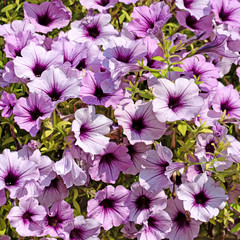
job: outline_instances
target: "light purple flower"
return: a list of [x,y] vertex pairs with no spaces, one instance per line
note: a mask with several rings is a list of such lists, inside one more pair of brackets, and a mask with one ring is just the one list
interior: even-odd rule
[[61,0],[53,0],[50,2],[43,2],[39,5],[33,4],[26,2],[24,2],[24,14],[25,18],[30,20],[30,21],[35,27],[37,32],[47,33],[51,31],[55,28],[59,29],[67,25],[69,22],[71,18],[71,14],[69,10],[65,7]]
[[21,128],[29,132],[31,136],[36,136],[37,132],[40,130],[41,126],[41,120],[43,120],[50,117],[55,108],[53,104],[52,103],[50,98],[44,95],[40,95],[36,93],[30,93],[28,99],[27,99],[23,97],[19,99],[18,100],[16,105],[14,106],[13,113],[15,115],[14,119],[15,121],[19,126]]
[[90,218],[84,219],[84,217],[82,216],[77,216],[74,220],[74,229],[70,231],[70,236],[69,240],[99,240],[98,235],[100,234],[100,230],[101,224],[95,220]]
[[217,78],[220,78],[220,70],[211,63],[207,62],[206,61],[205,57],[201,55],[193,55],[195,56],[186,59],[182,61],[182,65],[181,66],[184,71],[184,76],[188,78],[194,78],[194,74],[196,78],[200,77],[198,82],[204,82],[200,84],[199,83],[199,87],[203,93],[207,92],[209,92],[215,87],[217,87],[217,82],[218,84]]
[[210,176],[209,178],[205,172],[196,176],[191,183],[185,183],[180,185],[176,192],[179,199],[183,201],[184,209],[190,212],[192,218],[205,222],[207,222],[213,217],[218,215],[220,210],[224,208],[226,204],[228,197],[225,193],[224,189],[220,187],[216,187],[215,182]]
[[179,9],[188,11],[191,15],[195,16],[197,20],[204,16],[209,15],[210,11],[211,11],[210,4],[210,0],[176,0],[175,3],[176,5]]
[[211,4],[212,10],[214,14],[215,20],[217,24],[221,24],[223,23],[231,26],[235,28],[239,28],[240,26],[239,18],[240,16],[240,5],[239,1],[235,0],[221,0],[215,1],[217,0],[211,0]]
[[39,178],[39,170],[37,169],[37,165],[33,162],[29,161],[26,159],[19,157],[17,152],[10,152],[9,149],[5,149],[1,155],[0,153],[0,189],[5,189],[9,190],[11,199],[12,198],[16,198],[17,192],[25,183],[25,182],[29,180],[33,180],[37,181]]
[[112,8],[113,8],[118,1],[119,0],[80,0],[81,5],[82,5],[87,9],[96,9],[100,12],[105,12],[107,9]]
[[63,200],[68,197],[69,193],[69,192],[62,180],[58,175],[56,178],[52,179],[49,185],[45,187],[41,194],[38,198],[39,202],[43,205],[47,207],[51,206],[54,202],[60,201]]
[[130,157],[128,153],[127,154],[128,150],[125,146],[119,145],[113,142],[110,142],[106,147],[104,150],[102,150],[100,154],[94,156],[93,163],[91,167],[89,169],[89,173],[92,179],[96,181],[102,180],[103,182],[108,183],[114,183],[117,179],[120,172],[120,171],[124,171],[129,168],[132,164]]
[[164,123],[160,123],[156,118],[153,113],[152,106],[152,102],[145,102],[139,99],[134,105],[133,100],[126,105],[121,107],[121,106],[117,107],[114,113],[115,116],[118,121],[118,124],[122,126],[124,134],[126,135],[130,143],[133,144],[140,142],[147,144],[152,144],[155,139],[159,139],[165,132],[166,128]]
[[193,31],[195,35],[198,35],[204,33],[200,40],[203,40],[209,37],[213,30],[211,22],[212,22],[213,18],[213,14],[210,14],[202,17],[198,20],[195,16],[186,11],[177,11],[176,14],[177,19],[180,25]]
[[33,198],[27,198],[23,197],[25,198],[21,198],[19,202],[19,206],[15,206],[12,208],[7,216],[12,226],[16,228],[17,233],[22,236],[39,236],[43,231],[43,220],[47,214],[45,209],[43,206],[39,205],[37,199]]
[[112,120],[108,119],[108,118],[101,114],[95,114],[95,107],[91,106],[87,107],[89,108],[84,108],[80,109],[75,112],[75,119],[72,124],[72,130],[76,139],[76,141],[75,145],[79,146],[81,148],[86,152],[89,152],[93,154],[99,154],[102,150],[102,149],[106,147],[109,141],[109,138],[105,137],[104,135],[108,134],[110,130],[110,127],[112,123]]
[[90,41],[96,43],[97,45],[101,45],[108,40],[109,37],[113,35],[117,35],[118,33],[110,23],[111,19],[111,15],[109,14],[104,14],[100,13],[93,16],[89,15],[86,16],[86,17],[79,21],[75,21],[71,23],[71,29],[68,33],[68,37],[71,41],[82,42]]
[[140,185],[149,191],[160,191],[165,188],[169,187],[172,183],[168,177],[165,174],[166,169],[172,161],[173,154],[172,153],[170,149],[166,147],[161,145],[161,143],[156,145],[156,150],[148,150],[146,153],[146,162],[143,164],[144,166],[139,175],[139,179]]
[[30,92],[35,92],[39,94],[49,96],[54,103],[56,104],[60,102],[62,102],[70,98],[77,98],[79,97],[80,89],[80,84],[79,79],[75,78],[67,77],[66,75],[61,69],[51,66],[51,67],[43,72],[40,78],[37,78],[27,84],[29,88]]
[[92,218],[96,220],[101,223],[104,230],[110,230],[113,226],[116,227],[120,226],[122,224],[127,222],[129,214],[129,210],[127,206],[129,202],[129,195],[130,191],[125,188],[121,185],[119,185],[115,188],[109,184],[106,188],[97,192],[94,199],[90,199],[88,202],[87,211],[87,217]]
[[226,110],[226,115],[229,115],[229,117],[240,119],[240,100],[238,91],[233,88],[233,85],[229,85],[221,88],[217,88],[216,94],[214,96],[211,102],[213,110],[218,113],[220,113]]
[[145,6],[135,7],[131,15],[132,18],[135,18],[128,24],[127,29],[131,32],[133,32],[136,36],[140,37],[144,37],[148,35],[151,35],[156,32],[160,31],[163,26],[169,19],[172,15],[171,13],[170,15],[170,9],[168,5],[163,2],[158,2],[150,5],[150,7]]
[[141,224],[144,222],[143,221],[147,220],[151,212],[158,210],[162,210],[166,208],[167,202],[167,197],[164,192],[165,191],[158,191],[150,192],[140,186],[139,182],[134,182],[131,187],[131,200],[129,206],[130,212],[129,221],[133,221],[137,224]]
[[83,102],[87,104],[98,105],[102,105],[108,108],[111,104],[114,108],[118,104],[123,97],[123,91],[121,88],[117,90],[116,90],[109,85],[108,92],[104,91],[103,87],[102,86],[102,82],[106,80],[102,74],[98,74],[98,73],[94,74],[93,72],[88,71],[85,76],[81,81],[80,97]]
[[167,212],[163,210],[156,210],[158,211],[154,211],[149,215],[148,219],[143,222],[143,226],[142,227],[138,233],[137,238],[139,240],[148,240],[152,239],[159,240],[164,239],[169,232],[171,231],[171,228],[172,224],[171,219]]
[[16,105],[17,101],[15,94],[11,93],[13,94],[8,94],[8,93],[4,91],[1,96],[0,105],[0,110],[3,110],[1,115],[2,117],[6,117],[7,118],[11,116],[13,112],[13,107]]
[[87,177],[85,172],[78,166],[74,159],[69,150],[65,150],[63,155],[62,159],[56,162],[53,168],[56,173],[61,176],[67,188],[69,188],[73,186],[73,185],[78,186],[84,185],[86,181]]
[[170,233],[168,233],[167,238],[169,238],[169,240],[179,240],[177,239],[191,240],[198,236],[199,231],[201,222],[191,218],[191,216],[189,212],[185,210],[183,206],[183,202],[176,198],[173,200],[171,197],[168,201],[168,205],[167,206],[166,211],[170,216],[172,220],[172,228]]
[[59,52],[55,51],[46,51],[43,47],[39,46],[38,46],[33,42],[31,42],[31,43],[22,49],[21,53],[22,57],[17,57],[13,60],[14,64],[14,70],[17,77],[22,78],[29,78],[32,80],[36,78],[36,77],[40,77],[43,72],[48,69],[51,65],[55,65],[55,66],[63,63],[63,57]]
[[185,120],[190,120],[197,116],[203,104],[203,100],[199,95],[199,87],[195,84],[193,79],[189,80],[185,78],[179,78],[173,83],[166,79],[160,79],[159,84],[154,86],[153,93],[156,97],[153,101],[153,110],[158,120],[162,122],[168,121]]
[[48,213],[43,222],[44,222],[44,232],[41,236],[49,235],[52,237],[58,237],[63,238],[65,239],[69,237],[70,231],[74,228],[73,221],[74,223],[74,218],[73,211],[74,211],[68,203],[64,201],[57,201],[59,202],[54,202],[49,211],[47,208],[47,213]]

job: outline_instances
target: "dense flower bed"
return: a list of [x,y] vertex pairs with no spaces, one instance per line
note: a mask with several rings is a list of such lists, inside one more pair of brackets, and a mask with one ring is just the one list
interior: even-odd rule
[[139,0],[54,0],[50,1],[36,0],[1,0],[0,5],[0,48],[0,85],[1,89],[0,108],[1,112],[0,141],[0,239],[56,239],[71,240],[124,239],[153,240],[168,239],[172,240],[213,239],[237,239],[240,235],[240,126],[239,69],[240,35],[240,0],[169,0],[159,1]]

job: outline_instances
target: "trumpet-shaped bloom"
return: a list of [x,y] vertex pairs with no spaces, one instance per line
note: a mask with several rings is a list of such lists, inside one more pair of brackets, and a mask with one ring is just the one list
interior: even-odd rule
[[109,14],[104,14],[100,13],[102,14],[97,14],[93,16],[89,15],[86,16],[86,17],[79,21],[74,21],[71,25],[71,29],[68,33],[68,37],[71,41],[82,42],[90,41],[96,43],[97,45],[101,45],[108,40],[110,36],[119,34],[118,33],[118,31],[114,29],[114,28],[110,23],[111,19],[111,15]]
[[145,6],[135,7],[131,15],[134,19],[128,24],[127,29],[132,32],[137,36],[140,37],[144,37],[152,34],[153,29],[156,31],[160,31],[162,26],[166,23],[171,16],[169,6],[163,2],[158,2],[150,5],[150,7]]
[[29,180],[33,180],[37,181],[39,178],[39,169],[38,171],[37,166],[34,162],[18,157],[18,152],[11,152],[7,149],[5,149],[1,155],[0,153],[0,189],[5,189],[9,190],[11,199],[12,198],[16,198],[17,192],[25,183],[25,182]]
[[162,122],[168,121],[185,120],[190,120],[195,117],[196,117],[200,110],[203,104],[203,100],[199,95],[199,87],[195,84],[193,79],[189,80],[184,78],[179,78],[173,83],[166,79],[160,79],[159,84],[154,86],[153,93],[156,97],[153,101],[153,110],[158,120]]
[[37,132],[40,130],[41,124],[41,120],[43,120],[50,117],[55,108],[51,101],[51,100],[48,96],[37,94],[39,93],[30,93],[28,99],[22,97],[22,98],[18,99],[17,104],[14,106],[13,113],[15,115],[14,119],[15,121],[19,126],[21,128],[29,132],[31,136],[36,136]]
[[92,106],[87,107],[89,108],[84,108],[80,109],[75,112],[75,119],[72,124],[72,130],[76,139],[75,145],[77,145],[85,151],[94,154],[99,154],[102,150],[102,149],[106,147],[109,141],[109,138],[105,137],[104,135],[108,134],[110,130],[110,127],[113,121],[109,119],[103,115],[99,114],[95,114],[95,108]]
[[16,228],[17,233],[22,236],[39,236],[43,231],[43,220],[45,217],[47,213],[44,207],[40,205],[38,205],[38,203],[37,199],[33,198],[27,198],[23,197],[25,198],[21,198],[19,202],[19,206],[15,206],[12,208],[7,216],[12,226]]
[[36,79],[29,83],[28,82],[28,86],[30,90],[30,92],[34,92],[45,95],[49,96],[54,103],[56,104],[56,103],[64,101],[70,98],[75,98],[79,97],[80,87],[79,79],[67,77],[66,75],[61,69],[51,66],[50,68],[42,73],[41,77]]
[[4,91],[1,96],[0,105],[0,110],[3,110],[1,116],[3,117],[7,117],[7,118],[11,116],[13,112],[13,107],[16,105],[17,101],[16,96],[12,93],[13,94],[8,94],[8,93]]
[[97,237],[100,233],[100,230],[101,224],[95,220],[90,218],[84,219],[84,217],[82,216],[77,216],[74,220],[74,229],[70,232],[70,236],[69,240],[99,240],[99,238]]
[[119,0],[80,0],[80,3],[85,7],[87,8],[85,9],[96,9],[100,12],[105,12],[107,9],[112,8],[113,8],[118,1]]
[[198,236],[198,235],[200,228],[201,221],[198,221],[194,219],[192,219],[190,213],[184,209],[183,204],[183,202],[177,198],[174,199],[170,198],[167,203],[167,206],[166,211],[170,216],[172,220],[172,228],[170,233],[168,233],[167,238],[169,238],[169,240],[179,240],[177,239],[191,240]]
[[119,185],[115,188],[109,184],[106,188],[97,192],[94,199],[90,199],[88,202],[87,211],[87,217],[93,218],[102,224],[102,226],[105,230],[109,230],[114,226],[116,227],[122,225],[120,224],[126,223],[129,215],[129,210],[127,206],[129,203],[129,195],[130,191],[125,188],[121,185]]
[[152,106],[152,102],[146,102],[139,100],[134,104],[132,101],[122,107],[121,106],[117,107],[114,113],[117,119],[119,124],[123,127],[123,131],[126,136],[131,144],[134,144],[138,142],[143,142],[146,144],[152,144],[155,139],[159,139],[165,132],[166,128],[164,123],[160,123],[156,118],[153,113]]
[[124,171],[129,168],[132,164],[130,157],[128,153],[127,154],[128,150],[125,146],[118,145],[114,142],[110,142],[107,146],[106,149],[102,150],[100,154],[99,155],[95,155],[92,166],[89,169],[89,173],[92,179],[96,180],[97,181],[102,180],[103,182],[110,183],[114,183],[117,179],[120,172],[120,171]]
[[130,213],[129,221],[133,221],[137,224],[142,224],[143,221],[147,220],[151,212],[158,209],[161,210],[165,209],[167,204],[167,197],[164,192],[165,191],[158,191],[150,192],[140,186],[139,182],[136,182],[132,184],[131,189],[131,200],[129,205]]
[[74,228],[73,221],[74,223],[74,218],[73,211],[74,211],[68,203],[64,201],[60,201],[53,203],[49,211],[47,208],[47,215],[43,221],[44,223],[44,232],[41,236],[49,235],[53,237],[58,237],[66,239],[70,238],[69,237],[70,231]]
[[139,175],[139,179],[140,185],[149,191],[160,191],[165,188],[170,186],[171,182],[169,178],[165,175],[166,169],[170,164],[172,160],[173,155],[170,149],[166,147],[161,145],[161,143],[157,145],[156,146],[156,150],[148,150],[146,153],[146,160],[144,164],[143,162],[144,167],[141,171]]
[[38,46],[33,42],[31,42],[31,43],[22,49],[21,53],[22,57],[17,57],[13,60],[14,64],[14,70],[17,77],[22,78],[28,78],[32,80],[36,78],[36,77],[40,77],[42,73],[46,70],[52,65],[56,66],[62,64],[63,62],[63,56],[59,52],[51,50],[52,51],[46,51],[43,47],[39,46]]
[[55,28],[59,29],[67,25],[69,22],[71,18],[71,14],[69,10],[64,5],[61,0],[53,0],[50,2],[44,2],[39,5],[33,4],[26,2],[24,2],[24,14],[25,18],[30,20],[30,21],[35,27],[37,32],[47,33],[51,31]]
[[218,215],[220,210],[224,208],[226,204],[228,197],[225,193],[224,189],[220,187],[216,187],[215,182],[210,176],[209,178],[205,172],[196,176],[191,183],[187,182],[180,185],[180,186],[177,190],[177,195],[180,200],[183,200],[184,209],[190,212],[192,218],[205,222],[207,222],[213,217]]

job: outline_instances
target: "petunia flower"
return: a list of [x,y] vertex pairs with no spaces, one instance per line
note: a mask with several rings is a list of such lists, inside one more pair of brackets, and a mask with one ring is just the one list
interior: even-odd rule
[[147,190],[140,186],[139,182],[134,182],[131,186],[131,196],[130,194],[131,200],[129,206],[130,212],[129,221],[133,221],[137,224],[141,224],[144,222],[143,221],[147,220],[152,211],[158,210],[162,210],[166,208],[167,201],[167,197],[164,192],[165,191],[158,191],[150,192]]
[[36,93],[30,93],[28,99],[27,99],[23,97],[19,99],[18,100],[16,105],[14,106],[13,113],[15,116],[14,118],[15,122],[19,125],[19,127],[29,132],[31,136],[36,136],[37,132],[40,130],[41,124],[41,120],[43,120],[50,117],[55,108],[51,101],[50,97]]
[[210,176],[209,178],[205,172],[196,176],[191,183],[186,182],[180,185],[176,192],[179,199],[183,201],[184,209],[190,212],[192,218],[205,222],[207,222],[213,217],[218,215],[220,210],[224,208],[226,204],[228,197],[225,193],[224,189],[220,187],[216,187],[215,182]]
[[96,9],[100,12],[106,12],[106,10],[110,9],[108,8],[113,8],[118,1],[119,0],[80,0],[81,6],[82,4],[85,8],[89,10],[90,9]]
[[104,230],[110,230],[113,226],[116,227],[120,226],[122,224],[127,222],[129,214],[129,210],[127,206],[129,202],[129,193],[131,192],[121,185],[119,185],[115,188],[109,184],[106,188],[97,192],[94,199],[90,199],[88,202],[87,211],[87,217],[92,218],[96,220],[101,223]]
[[93,106],[88,106],[88,108],[84,108],[80,109],[75,112],[75,119],[72,124],[72,130],[76,139],[75,145],[79,146],[81,148],[86,152],[88,152],[94,154],[99,154],[102,150],[102,149],[106,147],[110,139],[104,136],[105,135],[109,133],[111,124],[112,124],[112,120],[108,119],[108,118],[101,114],[95,114],[95,107]]
[[[140,171],[139,178],[140,185],[149,191],[160,191],[165,188],[169,187],[172,183],[169,178],[165,174],[167,166],[169,166],[172,161],[172,157],[173,157],[172,151],[168,148],[164,146],[163,147],[161,143],[156,145],[156,150],[149,150],[146,152],[146,156],[145,163],[143,163],[144,168]],[[158,183],[160,182],[161,184]]]
[[36,77],[40,77],[42,73],[46,70],[52,65],[56,66],[62,64],[63,62],[63,56],[58,52],[53,50],[49,51],[46,51],[43,47],[39,46],[38,46],[33,42],[31,42],[31,43],[22,49],[21,53],[22,57],[17,57],[13,60],[14,66],[14,70],[17,77],[22,78],[28,78],[31,80],[35,79]]
[[192,218],[189,212],[185,210],[183,206],[183,202],[177,198],[173,199],[174,198],[170,198],[167,203],[167,207],[165,210],[170,216],[172,220],[172,227],[171,232],[168,233],[167,238],[169,238],[169,240],[179,240],[177,239],[191,240],[198,236],[199,231],[200,229],[201,221],[198,221]]
[[140,142],[147,144],[152,144],[155,139],[159,139],[165,132],[166,128],[164,123],[160,123],[154,115],[152,108],[152,102],[146,102],[139,100],[134,104],[132,100],[126,105],[121,107],[121,106],[117,107],[114,113],[115,116],[118,121],[118,124],[122,126],[124,134],[126,135],[130,143],[133,144]]
[[35,26],[37,32],[46,33],[50,32],[51,31],[56,28],[59,29],[67,25],[68,25],[69,22],[71,18],[71,14],[70,12],[62,2],[61,0],[53,0],[50,2],[42,2],[40,5],[28,3],[29,2],[24,2],[24,15],[25,19],[29,19],[31,23]]
[[80,42],[84,42],[89,41],[93,43],[96,43],[96,45],[102,45],[104,42],[108,41],[108,38],[113,35],[117,35],[118,33],[110,23],[111,19],[111,15],[109,14],[105,14],[102,13],[91,16],[93,15],[88,15],[79,21],[75,21],[71,23],[71,29],[68,33],[68,38],[72,41]]
[[80,84],[79,79],[75,78],[67,77],[66,75],[61,69],[51,66],[50,68],[43,72],[40,78],[37,78],[27,84],[31,93],[35,92],[41,95],[45,95],[51,98],[52,101],[56,104],[60,102],[62,102],[70,98],[75,98],[79,97],[80,88]]
[[47,213],[44,207],[40,205],[38,205],[38,203],[37,199],[33,198],[29,198],[23,197],[25,198],[21,198],[19,202],[19,206],[15,206],[12,208],[7,216],[10,222],[11,226],[15,227],[18,234],[25,237],[26,236],[39,236],[42,234],[43,230],[43,220],[45,217]]
[[5,149],[1,155],[0,153],[0,190],[5,188],[6,189],[10,192],[10,197],[14,199],[15,198],[20,187],[22,187],[27,180],[33,180],[37,181],[39,178],[39,170],[37,169],[37,165],[33,162],[23,158],[19,157],[17,152],[10,152],[10,150],[9,149]]
[[100,234],[100,230],[101,224],[95,220],[90,218],[84,219],[84,217],[82,216],[76,216],[78,217],[74,218],[74,229],[71,230],[69,240],[99,240],[98,235]]
[[13,94],[8,94],[8,93],[4,91],[1,96],[0,105],[0,110],[3,110],[1,115],[2,117],[6,117],[7,118],[11,116],[13,112],[13,107],[16,105],[17,101],[16,96],[12,93]]
[[170,9],[168,5],[163,2],[158,2],[150,5],[150,7],[145,6],[135,7],[131,15],[132,18],[135,18],[128,24],[127,29],[131,32],[133,32],[136,36],[140,37],[144,37],[148,35],[151,35],[156,32],[161,31],[161,29],[164,25],[169,19],[172,15],[170,12]]
[[73,221],[74,223],[74,218],[73,211],[74,211],[69,204],[65,201],[57,201],[59,202],[54,202],[50,209],[48,210],[47,208],[47,215],[43,221],[44,225],[44,232],[41,236],[49,235],[52,237],[58,237],[66,239],[69,238],[70,231],[74,228]]
[[171,228],[172,224],[171,219],[167,212],[163,210],[155,210],[157,211],[153,211],[149,216],[148,219],[143,222],[143,225],[139,232],[138,231],[137,238],[139,240],[145,240],[154,239],[159,240],[164,239],[171,230]]
[[197,85],[195,84],[193,79],[188,80],[185,78],[179,78],[173,83],[166,79],[160,79],[159,84],[155,85],[153,89],[153,94],[157,97],[153,101],[153,110],[158,120],[162,122],[168,121],[185,120],[190,120],[197,116],[203,104],[203,99],[199,96],[199,90]]
[[113,142],[110,142],[106,147],[106,148],[101,151],[100,154],[94,156],[93,163],[91,167],[89,169],[89,173],[92,179],[96,181],[102,180],[103,182],[108,183],[114,183],[117,179],[120,172],[120,171],[124,171],[129,168],[132,164],[130,157],[128,153],[127,154],[128,150],[125,146],[119,145]]
[[210,0],[176,0],[175,3],[178,8],[182,10],[188,11],[191,15],[195,16],[197,20],[204,16],[209,15],[210,11],[211,11],[210,4]]

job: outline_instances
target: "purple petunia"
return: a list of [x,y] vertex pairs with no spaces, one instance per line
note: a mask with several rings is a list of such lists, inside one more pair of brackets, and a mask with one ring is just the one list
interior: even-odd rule
[[75,112],[75,119],[72,124],[72,130],[76,139],[75,145],[79,146],[81,148],[86,152],[88,152],[94,154],[99,154],[102,150],[104,148],[108,145],[109,140],[110,139],[104,136],[104,135],[108,134],[110,130],[110,127],[112,123],[112,120],[108,119],[108,118],[101,114],[95,114],[95,107],[93,106],[88,106],[88,108],[84,108],[80,109]]
[[129,216],[129,210],[128,208],[130,191],[121,185],[119,185],[115,188],[109,184],[106,188],[97,192],[94,199],[90,199],[88,202],[87,211],[87,217],[92,218],[96,220],[101,223],[104,230],[109,230],[114,226],[116,227],[122,225],[120,224],[126,223]]
[[155,139],[159,139],[165,132],[166,128],[164,123],[160,123],[154,115],[152,108],[152,102],[146,102],[139,100],[135,104],[131,100],[129,103],[122,107],[121,106],[117,107],[114,113],[117,119],[119,124],[123,127],[123,131],[126,136],[131,144],[136,144],[134,143],[142,142],[146,144],[152,144]]
[[13,107],[16,105],[17,101],[16,96],[12,93],[13,94],[8,94],[8,93],[4,91],[1,96],[0,105],[0,110],[3,110],[1,116],[3,117],[7,117],[7,118],[11,116],[13,112]]
[[226,204],[228,197],[225,193],[224,189],[220,187],[216,187],[215,182],[210,176],[209,178],[205,172],[196,176],[191,183],[187,182],[180,185],[180,186],[177,190],[177,195],[180,200],[183,200],[184,209],[190,212],[192,218],[205,222],[208,222],[210,218],[218,215],[220,210],[224,208]]
[[55,28],[59,29],[67,25],[69,22],[71,18],[71,14],[69,10],[64,5],[61,0],[53,0],[50,2],[43,2],[39,5],[33,4],[26,2],[24,2],[24,14],[25,18],[30,20],[30,21],[35,27],[37,32],[46,33],[50,32],[51,31]]
[[128,153],[127,154],[128,150],[125,146],[118,145],[114,142],[110,142],[106,147],[104,150],[102,150],[100,154],[94,156],[94,157],[92,165],[89,169],[89,173],[92,179],[93,179],[97,181],[101,180],[106,183],[114,183],[117,179],[120,172],[120,171],[124,171],[128,169],[132,164],[130,157]]
[[193,79],[189,80],[185,78],[178,78],[173,84],[170,80],[164,79],[160,79],[159,84],[154,86],[153,93],[156,97],[153,101],[153,110],[158,120],[162,122],[168,121],[185,120],[190,120],[195,117],[196,117],[200,110],[203,104],[203,99],[199,96],[199,87],[195,84]]
[[50,117],[55,108],[51,101],[50,97],[44,95],[40,95],[36,93],[30,93],[28,99],[22,97],[22,98],[18,99],[17,104],[14,106],[13,113],[15,115],[14,119],[15,121],[19,126],[21,128],[29,132],[31,136],[36,136],[37,132],[40,130],[41,124],[41,120],[43,120]]
[[19,206],[15,206],[12,208],[7,216],[12,226],[17,228],[16,229],[17,233],[22,236],[39,236],[42,234],[43,230],[43,220],[47,214],[45,209],[43,206],[39,205],[37,199],[33,198],[21,198],[19,202]]

